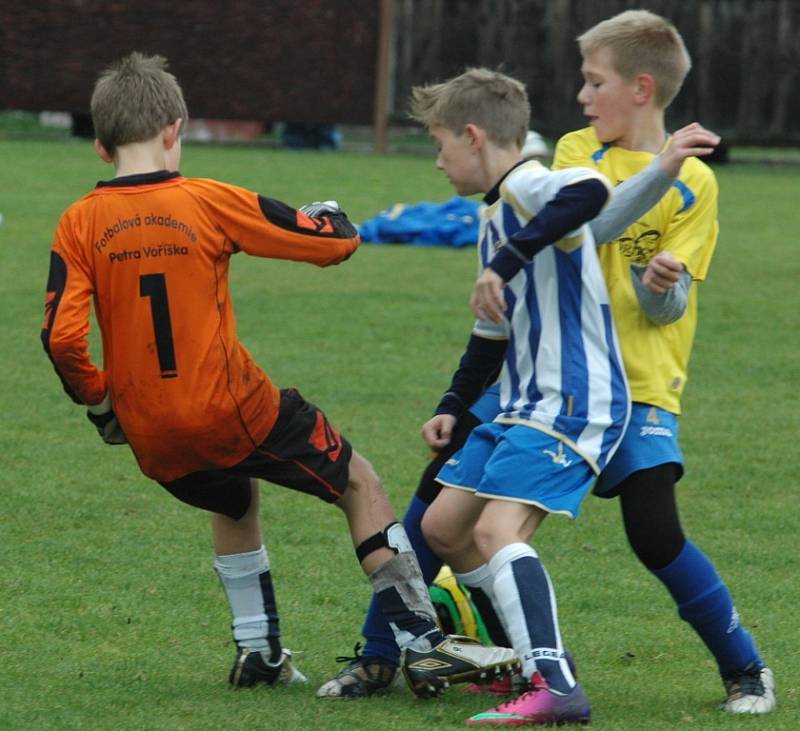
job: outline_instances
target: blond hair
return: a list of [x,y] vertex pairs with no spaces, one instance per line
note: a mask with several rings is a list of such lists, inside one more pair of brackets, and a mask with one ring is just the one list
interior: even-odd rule
[[528,131],[530,115],[530,107],[525,87],[521,82],[502,73],[484,68],[473,68],[443,83],[412,87],[411,117],[427,127],[442,127],[458,135],[462,134],[466,125],[472,123],[485,130],[489,139],[503,148],[514,144],[522,148]]
[[159,55],[149,56],[134,52],[118,61],[99,75],[91,99],[91,111],[96,137],[112,156],[117,147],[131,143],[142,142],[153,138],[166,126],[181,118],[184,128],[189,116],[181,89],[175,77],[167,71],[167,60]]
[[658,107],[665,109],[675,97],[691,67],[691,59],[680,34],[673,24],[664,18],[646,10],[628,10],[599,23],[577,37],[581,53],[584,57],[605,47],[610,51],[612,65],[623,78],[631,79],[640,73],[649,73],[655,81],[654,101]]

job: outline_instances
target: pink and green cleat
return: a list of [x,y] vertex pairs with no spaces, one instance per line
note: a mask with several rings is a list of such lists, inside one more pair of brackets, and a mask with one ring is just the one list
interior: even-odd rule
[[516,698],[489,710],[471,717],[465,722],[469,726],[510,726],[514,727],[574,724],[588,724],[591,717],[591,703],[579,683],[566,695],[557,694],[545,687],[537,687],[524,693]]

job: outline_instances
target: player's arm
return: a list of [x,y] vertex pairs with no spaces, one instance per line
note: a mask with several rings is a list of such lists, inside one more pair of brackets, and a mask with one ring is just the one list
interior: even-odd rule
[[650,320],[659,325],[671,324],[681,318],[686,311],[692,282],[704,280],[715,247],[718,229],[717,220],[717,208],[718,188],[713,174],[707,169],[696,171],[680,185],[680,197],[676,196],[676,212],[671,219],[661,243],[662,249],[653,256],[644,268],[631,266],[632,282],[640,305]]
[[[590,224],[597,245],[615,240],[629,227],[656,205],[669,190],[680,173],[683,162],[690,156],[701,156],[709,154],[720,141],[719,136],[695,122],[675,132],[671,137],[668,145],[645,169],[617,185],[612,200]],[[588,159],[576,159],[559,143],[556,149],[554,169],[573,166],[590,164]]]
[[321,210],[318,215],[311,216],[282,202],[236,186],[205,179],[191,179],[191,189],[198,197],[211,219],[220,227],[232,244],[232,252],[242,251],[253,256],[309,262],[321,266],[337,264],[349,257],[360,244],[358,232],[342,210]]
[[358,232],[342,210],[322,211],[315,217],[275,199],[258,195],[258,203],[262,214],[270,230],[272,241],[266,242],[258,238],[237,243],[241,249],[250,254],[311,262],[323,266],[340,263],[350,257],[360,243]]
[[79,262],[70,262],[66,251],[53,247],[48,277],[44,321],[41,332],[42,344],[60,378],[65,391],[74,402],[87,406],[87,416],[105,442],[112,444],[126,444],[127,440],[112,409],[106,375],[92,363],[88,350],[89,316],[93,289],[90,279],[83,270]]
[[50,267],[48,277],[44,320],[41,331],[42,344],[63,384],[66,393],[77,403],[85,405],[98,404],[105,398],[107,391],[106,374],[96,367],[90,357],[88,347],[89,319],[93,287],[79,263],[70,260],[64,250],[56,246],[51,252]]
[[666,173],[657,156],[645,169],[615,187],[613,198],[600,214],[589,222],[595,241],[598,245],[615,240],[631,225],[644,215],[668,192],[676,178]]
[[650,321],[658,325],[667,325],[677,321],[683,316],[688,305],[689,292],[692,282],[692,277],[681,262],[666,251],[655,255],[646,267],[634,264],[630,265],[633,287],[640,306]]
[[564,186],[526,225],[511,237],[500,249],[476,282],[471,301],[471,306],[476,316],[497,322],[502,319],[505,306],[502,288],[509,281],[545,247],[562,239],[596,216],[607,202],[611,191],[603,178],[589,177]]
[[434,411],[433,417],[422,426],[422,437],[433,449],[440,449],[449,443],[453,428],[458,420],[471,405],[476,401],[486,388],[497,380],[504,359],[508,339],[482,336],[473,331],[448,388]]
[[487,387],[496,381],[502,365],[507,347],[507,340],[487,338],[472,333],[449,386],[435,409],[434,414],[449,414],[458,418],[474,403]]

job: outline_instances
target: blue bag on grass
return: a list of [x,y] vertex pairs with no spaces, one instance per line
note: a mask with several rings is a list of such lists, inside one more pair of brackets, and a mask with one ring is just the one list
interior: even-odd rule
[[481,203],[457,196],[443,203],[424,202],[413,204],[395,204],[357,226],[363,242],[376,243],[410,244],[427,246],[438,245],[450,246],[459,248],[476,244],[478,236],[478,213]]

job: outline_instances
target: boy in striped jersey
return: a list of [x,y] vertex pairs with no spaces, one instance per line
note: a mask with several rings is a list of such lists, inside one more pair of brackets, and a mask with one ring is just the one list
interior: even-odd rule
[[[425,541],[420,528],[424,514],[442,489],[435,478],[449,458],[463,446],[471,431],[482,423],[492,421],[499,411],[499,384],[484,389],[497,378],[506,348],[506,341],[472,335],[451,385],[435,410],[435,415],[423,428],[423,436],[436,454],[424,471],[403,522],[416,552],[426,581],[432,582],[443,563]],[[597,244],[614,239],[655,204],[670,188],[687,156],[708,152],[719,138],[696,123],[674,133],[672,144],[639,173],[616,187],[613,199],[589,224]],[[331,699],[362,697],[385,692],[390,689],[399,667],[400,651],[381,613],[379,603],[373,598],[362,632],[367,641],[363,654],[355,653],[347,666],[319,689],[318,696]],[[503,647],[510,643],[489,598],[471,573],[458,573],[457,580],[467,587],[493,641]],[[512,691],[511,677],[492,683],[469,686],[467,690],[505,694]]]
[[537,162],[521,160],[520,151],[528,128],[529,104],[523,84],[497,72],[475,68],[447,82],[414,89],[413,115],[428,128],[439,149],[437,163],[461,196],[484,192],[478,250],[482,270],[470,303],[477,318],[472,337],[495,342],[505,351],[501,374],[500,415],[472,431],[464,447],[447,462],[437,478],[445,487],[424,516],[422,528],[430,548],[494,600],[529,687],[513,701],[467,721],[472,725],[526,721],[534,723],[587,722],[591,703],[574,677],[563,648],[551,581],[530,541],[544,518],[551,513],[575,517],[595,478],[613,454],[628,422],[630,400],[594,239],[587,224],[607,203],[612,188],[605,177],[585,167],[551,172]]

